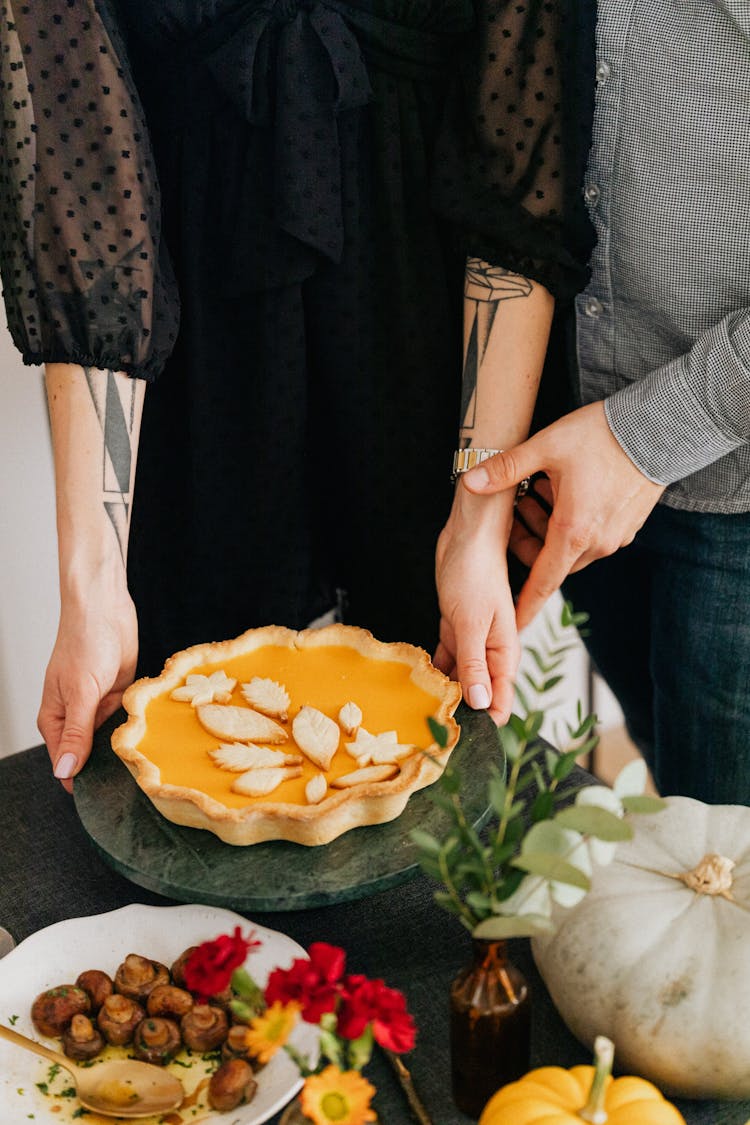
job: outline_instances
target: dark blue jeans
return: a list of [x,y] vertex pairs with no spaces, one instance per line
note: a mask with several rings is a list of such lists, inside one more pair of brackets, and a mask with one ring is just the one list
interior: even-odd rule
[[622,706],[629,733],[649,764],[661,795],[683,794],[711,803],[750,803],[750,514],[722,515],[678,511],[659,504],[631,545],[569,577],[563,589],[575,608],[591,615],[585,642],[596,665]]

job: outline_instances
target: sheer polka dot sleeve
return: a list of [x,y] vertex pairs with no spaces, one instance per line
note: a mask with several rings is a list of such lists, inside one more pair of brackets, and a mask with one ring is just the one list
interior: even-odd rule
[[466,252],[537,279],[558,297],[569,297],[585,285],[593,235],[581,194],[593,106],[595,0],[477,0],[477,27],[450,103],[438,150],[435,181],[437,208],[460,228]]
[[94,0],[0,0],[0,93],[2,113],[0,140],[0,265],[10,332],[26,363],[69,362],[122,370],[147,379],[158,374],[174,343],[178,317],[177,294],[166,253],[160,242],[160,206],[158,186],[141,109],[111,14],[103,4]]

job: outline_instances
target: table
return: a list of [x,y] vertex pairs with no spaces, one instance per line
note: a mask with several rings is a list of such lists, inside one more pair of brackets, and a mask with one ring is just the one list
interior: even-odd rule
[[[404,991],[419,1028],[418,1047],[407,1060],[419,1092],[436,1125],[468,1125],[470,1119],[455,1109],[450,1099],[447,1001],[449,982],[469,960],[469,937],[457,921],[433,905],[431,884],[420,875],[403,885],[354,902],[302,912],[253,915],[255,922],[286,932],[306,948],[313,940],[323,940],[347,948],[351,970],[386,979],[387,983]],[[118,875],[95,853],[76,816],[73,801],[52,776],[44,747],[37,747],[0,760],[0,920],[19,941],[39,929],[66,918],[101,913],[135,902],[167,906],[171,900],[140,888]],[[513,942],[513,958],[526,975],[533,990],[532,1065],[555,1063],[566,1067],[591,1060],[562,1024],[534,967],[527,941]],[[379,1090],[375,1102],[383,1125],[408,1125],[412,1119],[403,1094],[386,1062],[377,1053],[366,1072]],[[745,1125],[750,1117],[750,1103],[675,1101],[689,1125]],[[577,770],[570,783],[579,784],[588,776]]]

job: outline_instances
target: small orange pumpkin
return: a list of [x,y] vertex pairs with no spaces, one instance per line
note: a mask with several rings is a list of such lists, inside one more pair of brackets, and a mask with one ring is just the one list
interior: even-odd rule
[[614,1044],[602,1035],[595,1040],[595,1066],[577,1066],[569,1070],[554,1066],[538,1068],[497,1091],[486,1105],[479,1120],[479,1125],[561,1125],[685,1125],[684,1118],[652,1083],[637,1077],[611,1078]]

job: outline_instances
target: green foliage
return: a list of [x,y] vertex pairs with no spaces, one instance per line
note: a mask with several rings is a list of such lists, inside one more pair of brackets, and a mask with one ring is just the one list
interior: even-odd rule
[[[609,841],[626,840],[633,834],[630,825],[614,813],[595,805],[558,806],[571,795],[561,795],[560,788],[580,757],[596,746],[596,715],[585,715],[579,702],[575,722],[566,724],[564,750],[544,749],[540,734],[549,695],[561,683],[560,669],[566,652],[573,646],[573,630],[580,630],[588,618],[565,603],[557,626],[547,619],[543,645],[527,649],[537,673],[524,675],[524,687],[515,686],[520,708],[497,733],[499,749],[508,766],[507,777],[494,768],[486,790],[492,818],[483,838],[468,824],[461,800],[461,778],[455,766],[449,766],[431,792],[432,799],[450,816],[451,827],[443,841],[418,828],[410,833],[419,850],[419,863],[426,874],[443,885],[435,894],[436,903],[457,917],[476,937],[495,938],[527,936],[551,929],[550,917],[534,910],[533,902],[522,903],[527,875],[564,887],[587,891],[590,876],[576,864],[587,837]],[[624,797],[621,803],[630,812],[654,812],[664,803],[650,797]],[[447,731],[433,719],[427,720],[438,747],[447,745]],[[539,699],[536,708],[531,706],[530,691]],[[504,905],[516,894],[512,907]]]

